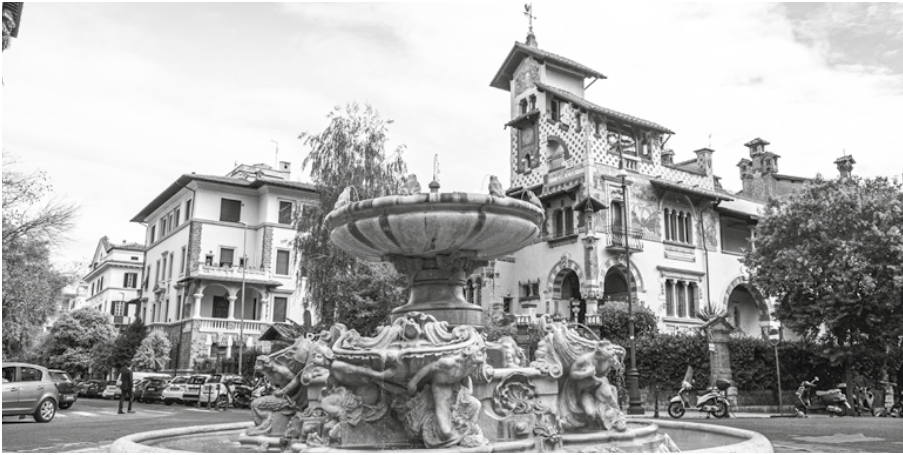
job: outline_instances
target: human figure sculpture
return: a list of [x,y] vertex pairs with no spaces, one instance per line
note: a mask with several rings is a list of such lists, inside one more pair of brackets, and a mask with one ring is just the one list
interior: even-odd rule
[[563,321],[554,321],[545,314],[540,321],[540,329],[546,333],[537,347],[536,359],[531,366],[559,379],[558,415],[563,429],[567,430],[589,427],[596,427],[608,430],[623,431],[627,429],[624,415],[619,408],[616,389],[608,382],[607,375],[613,369],[619,371],[623,370],[622,360],[626,352],[623,348],[605,340],[591,340],[581,336]]

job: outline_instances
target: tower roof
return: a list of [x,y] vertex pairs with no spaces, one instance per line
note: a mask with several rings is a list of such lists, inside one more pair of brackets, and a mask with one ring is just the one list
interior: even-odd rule
[[538,89],[551,92],[563,99],[577,105],[582,108],[591,111],[635,125],[645,127],[655,131],[670,134],[675,134],[671,130],[656,123],[606,108],[595,104],[577,95],[567,91],[538,82],[534,82]]
[[607,77],[601,73],[577,62],[559,55],[519,42],[516,42],[506,58],[504,62],[493,78],[490,86],[504,90],[510,91],[510,81],[515,71],[523,59],[527,57],[532,57],[541,61],[548,61],[586,77],[606,79]]

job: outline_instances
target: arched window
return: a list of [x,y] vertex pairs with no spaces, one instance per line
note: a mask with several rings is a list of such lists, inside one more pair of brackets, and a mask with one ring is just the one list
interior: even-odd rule
[[664,223],[665,239],[670,240],[672,236],[671,232],[669,219],[671,210],[666,207],[663,211],[664,219]]
[[533,168],[531,155],[529,153],[525,155],[524,160],[525,171],[530,169]]

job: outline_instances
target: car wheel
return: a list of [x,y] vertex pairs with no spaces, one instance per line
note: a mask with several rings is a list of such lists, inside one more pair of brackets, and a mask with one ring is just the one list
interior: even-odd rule
[[50,398],[46,398],[42,401],[41,401],[37,409],[34,414],[35,420],[40,423],[46,423],[51,421],[55,415],[56,411],[56,403]]
[[173,401],[171,400],[163,400],[163,403],[168,406],[171,406],[173,403]]
[[678,419],[684,415],[685,411],[684,406],[680,403],[676,402],[670,404],[668,410],[669,415],[673,418]]
[[59,405],[59,409],[69,409],[72,405],[74,403],[63,403]]

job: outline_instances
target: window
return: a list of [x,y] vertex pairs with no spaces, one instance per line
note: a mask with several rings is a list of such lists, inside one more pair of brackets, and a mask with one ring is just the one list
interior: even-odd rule
[[601,128],[602,122],[597,118],[596,117],[593,121],[594,125],[594,134],[598,136],[601,136]]
[[95,293],[95,284],[96,283],[92,282],[91,287],[91,295],[94,295]]
[[577,131],[580,131],[582,127],[582,114],[580,110],[578,109],[574,109],[573,112],[574,112],[575,124]]
[[663,212],[665,219],[665,239],[671,241],[685,243],[692,243],[692,214],[688,212],[673,209],[665,208]]
[[294,204],[289,201],[279,201],[279,209],[278,222],[281,224],[291,224],[292,220],[293,208]]
[[687,305],[686,298],[687,300],[686,289],[686,284],[682,281],[678,282],[676,289],[678,296],[678,316],[682,318],[687,317]]
[[532,111],[532,110],[536,109],[536,96],[534,95],[530,95],[529,98],[529,110]]
[[98,292],[102,291],[104,288],[104,277],[101,277],[99,283],[99,287]]
[[227,319],[229,316],[229,302],[227,298],[220,296],[213,296],[212,318]]
[[526,114],[528,110],[528,106],[527,101],[526,99],[522,99],[519,104],[520,108],[520,114]]
[[43,377],[43,373],[39,370],[35,368],[29,367],[20,367],[20,382],[26,382],[41,381]]
[[137,288],[137,273],[124,273],[123,288]]
[[129,258],[131,259],[129,260],[138,261],[139,259],[139,257],[135,256],[133,256]]
[[555,210],[554,215],[554,233],[555,237],[563,236],[564,226],[564,216],[563,211],[559,209],[560,210]]
[[165,281],[167,277],[166,270],[167,272],[167,256],[163,256],[162,271],[162,276],[164,280]]
[[205,257],[205,265],[210,266],[214,265],[213,264],[213,255],[211,254],[207,254]]
[[181,273],[187,273],[188,269],[187,265],[186,256],[187,249],[183,246],[181,249],[181,256],[180,269]]
[[667,316],[674,316],[674,282],[671,280],[666,280],[665,288],[666,306],[666,312]]
[[274,297],[273,322],[286,322],[287,304],[287,297]]
[[563,211],[565,230],[565,235],[569,235],[574,234],[574,228],[573,223],[574,219],[572,207],[566,207]]
[[161,238],[167,235],[167,221],[166,217],[163,217],[160,221],[160,225],[161,227],[160,232]]
[[121,301],[114,301],[112,307],[112,311],[111,311],[113,316],[124,316],[124,312],[125,302]]
[[241,201],[222,198],[221,205],[220,221],[233,222],[239,222],[241,218]]
[[552,99],[550,103],[550,112],[551,120],[556,122],[560,120],[560,103],[558,100]]
[[172,278],[174,262],[174,257],[170,257],[169,264],[169,269],[168,278],[170,279]]
[[168,221],[169,231],[173,231],[171,230],[175,227],[173,213],[170,213],[168,217]]
[[275,273],[278,275],[289,275],[289,266],[290,252],[287,250],[277,250],[276,259],[276,269]]
[[178,227],[180,223],[180,208],[177,207],[174,211],[173,222],[173,227]]
[[151,244],[155,241],[156,231],[156,226],[151,226],[150,229],[149,244]]
[[186,201],[185,208],[185,221],[187,222],[191,217],[192,199],[191,201],[190,199]]
[[16,382],[16,367],[2,367],[2,379],[4,383],[9,382]]
[[695,283],[690,283],[687,288],[688,300],[688,317],[693,318],[697,318],[698,315],[697,310],[697,287]]
[[220,248],[220,258],[219,267],[232,267],[234,259],[234,248]]
[[157,284],[159,282],[160,278],[160,260],[158,260],[156,264],[155,275],[155,284]]

